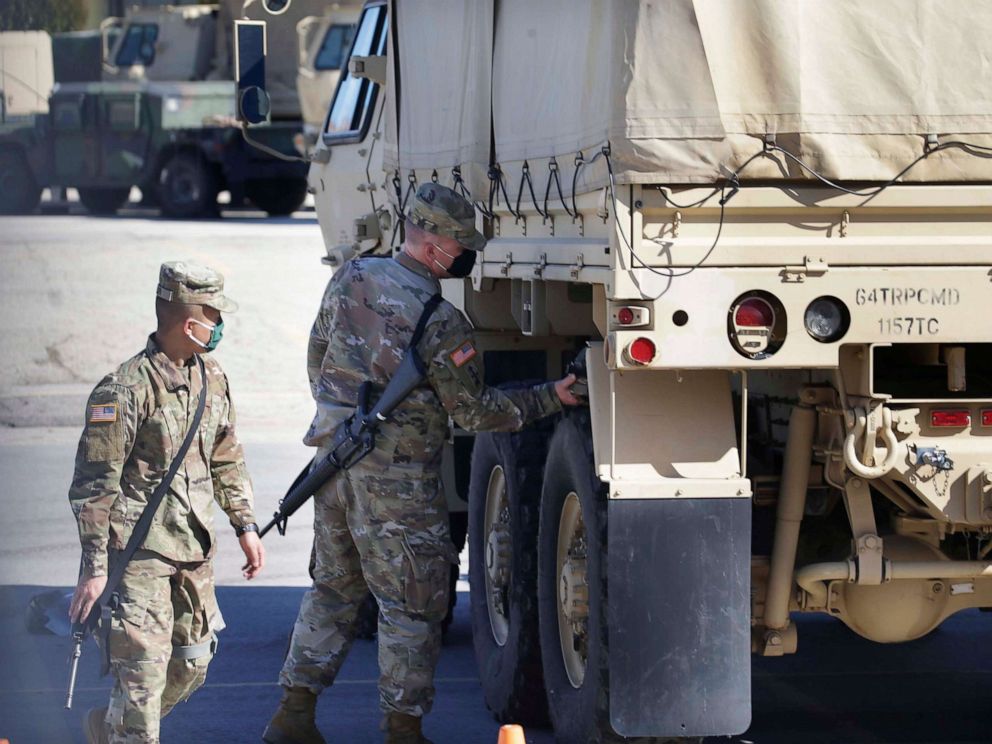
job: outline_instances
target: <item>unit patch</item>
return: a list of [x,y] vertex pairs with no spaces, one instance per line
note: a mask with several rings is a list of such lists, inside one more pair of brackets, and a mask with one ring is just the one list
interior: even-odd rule
[[112,423],[117,421],[117,403],[110,404],[100,404],[90,405],[90,410],[89,423]]
[[450,358],[455,367],[459,368],[475,357],[477,352],[470,341],[466,341],[453,352],[450,354]]

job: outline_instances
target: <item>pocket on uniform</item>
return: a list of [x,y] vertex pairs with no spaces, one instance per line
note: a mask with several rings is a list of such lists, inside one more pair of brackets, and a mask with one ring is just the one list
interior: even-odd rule
[[149,648],[146,627],[148,620],[149,599],[141,596],[133,596],[120,601],[113,613],[110,635],[110,649],[112,657],[136,661],[147,660],[154,657],[154,652]]
[[428,543],[417,545],[415,549],[404,539],[404,560],[403,583],[405,605],[412,614],[418,615],[429,621],[441,621],[447,612],[449,599],[451,565],[457,561],[453,547]]

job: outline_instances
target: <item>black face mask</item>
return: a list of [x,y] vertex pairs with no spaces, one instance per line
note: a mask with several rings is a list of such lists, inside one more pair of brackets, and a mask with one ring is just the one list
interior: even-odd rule
[[[439,262],[435,258],[435,263],[444,270],[451,276],[457,278],[463,278],[468,277],[474,267],[476,260],[476,251],[464,249],[461,254],[454,258],[450,266],[446,268]],[[435,248],[446,256],[451,257],[451,255],[445,251],[436,244],[432,244]]]

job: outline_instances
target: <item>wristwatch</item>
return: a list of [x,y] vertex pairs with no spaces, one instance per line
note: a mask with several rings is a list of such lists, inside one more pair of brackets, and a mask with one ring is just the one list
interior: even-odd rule
[[253,532],[258,533],[260,529],[256,523],[252,522],[253,523],[248,523],[241,526],[235,527],[235,532],[236,536],[240,538],[244,534],[249,532]]

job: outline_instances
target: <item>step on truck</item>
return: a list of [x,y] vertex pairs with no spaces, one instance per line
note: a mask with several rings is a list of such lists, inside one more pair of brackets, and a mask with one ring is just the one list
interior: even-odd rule
[[955,612],[992,606],[992,226],[992,114],[984,66],[992,1],[950,7],[926,2],[669,1],[374,0],[365,6],[308,172],[330,264],[397,250],[411,193],[428,178],[459,190],[474,202],[488,243],[470,279],[443,281],[445,296],[466,311],[477,329],[490,384],[556,377],[578,353],[590,406],[521,433],[468,436],[454,430],[446,455],[449,500],[467,496],[473,641],[486,702],[499,721],[552,722],[558,742],[660,741],[742,733],[751,723],[751,654],[776,657],[797,652],[797,615],[823,613],[879,644],[905,642],[929,633]]

